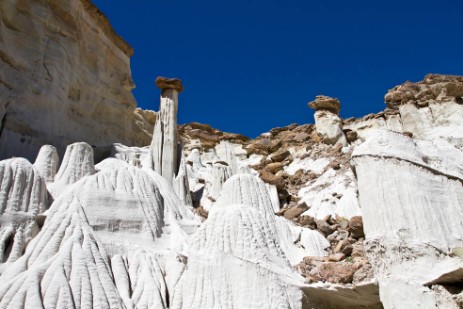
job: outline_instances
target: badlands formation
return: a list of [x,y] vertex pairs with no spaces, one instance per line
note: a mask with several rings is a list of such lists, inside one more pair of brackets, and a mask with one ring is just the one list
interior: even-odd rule
[[407,82],[390,90],[385,96],[386,110],[360,118],[342,119],[339,114],[341,103],[335,98],[319,95],[309,105],[314,111],[315,124],[293,125],[273,129],[252,140],[240,134],[225,133],[198,122],[177,126],[177,114],[183,86],[180,80],[158,77],[155,84],[161,89],[160,112],[138,110],[133,96],[129,64],[131,48],[113,32],[104,16],[87,0],[58,1],[23,1],[7,0],[0,2],[0,112],[2,116],[0,140],[0,214],[0,308],[396,308],[463,308],[463,77],[431,74],[418,83]]

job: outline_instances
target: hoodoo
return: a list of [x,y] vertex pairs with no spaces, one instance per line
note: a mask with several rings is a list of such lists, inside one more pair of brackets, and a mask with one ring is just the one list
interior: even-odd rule
[[161,89],[160,106],[160,111],[154,128],[153,137],[150,150],[152,155],[153,169],[168,180],[171,184],[177,172],[177,152],[178,144],[177,127],[178,95],[184,90],[181,80],[172,78],[158,77],[155,84]]

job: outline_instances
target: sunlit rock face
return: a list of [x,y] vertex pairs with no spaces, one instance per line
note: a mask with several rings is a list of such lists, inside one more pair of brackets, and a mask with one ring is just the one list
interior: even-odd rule
[[454,296],[442,287],[461,283],[463,279],[463,262],[457,253],[463,246],[463,218],[459,215],[463,210],[463,169],[462,152],[450,144],[444,141],[433,143],[418,139],[414,140],[406,136],[388,131],[378,131],[353,152],[352,158],[357,173],[366,239],[366,249],[380,287],[381,300],[386,308],[436,307],[457,308],[461,305]]
[[48,208],[48,195],[44,179],[37,170],[26,160],[22,158],[15,158],[7,160],[0,161],[0,265],[0,275],[6,266],[15,261],[21,256],[28,243],[39,231],[39,226],[37,222],[37,216]]
[[421,82],[400,85],[387,92],[385,111],[358,119],[340,119],[340,100],[322,95],[308,105],[315,109],[315,123],[274,128],[252,140],[240,134],[227,133],[196,122],[177,127],[178,94],[184,90],[179,79],[158,78],[156,82],[162,91],[159,113],[135,109],[129,63],[132,49],[112,31],[107,21],[88,0],[54,1],[27,1],[3,0],[0,5],[0,158],[9,158],[0,162],[0,308],[223,308],[462,308],[463,208],[463,129],[463,77],[430,74]]
[[45,144],[55,145],[62,156],[65,146],[73,142],[82,141],[99,146],[119,142],[129,145],[149,145],[155,118],[154,113],[136,109],[136,103],[131,91],[134,86],[131,76],[130,61],[132,50],[112,29],[105,17],[87,0],[57,1],[23,1],[5,0],[0,3],[0,96],[0,159],[19,156],[34,160],[41,146]]
[[293,273],[278,244],[277,238],[261,212],[249,205],[228,205],[223,207],[218,207],[212,211],[210,216],[193,237],[187,269],[183,275],[175,291],[172,308],[257,308],[262,306],[266,308],[301,308],[301,293],[294,285],[298,277]]

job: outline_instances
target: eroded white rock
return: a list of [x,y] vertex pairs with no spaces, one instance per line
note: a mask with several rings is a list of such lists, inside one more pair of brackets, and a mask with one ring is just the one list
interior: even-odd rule
[[269,227],[261,212],[251,207],[244,205],[229,205],[225,207],[216,207],[212,210],[208,219],[194,235],[187,268],[175,290],[172,308],[301,308],[301,291],[294,286],[299,280],[297,275],[293,273],[283,253],[277,244],[276,236]]
[[34,166],[39,172],[46,182],[54,182],[55,178],[59,165],[59,159],[57,151],[55,147],[50,145],[45,145],[41,147],[34,164]]
[[[386,308],[408,308],[412,307],[431,308],[443,306],[447,308],[458,308],[455,299],[438,288],[440,284],[449,284],[463,280],[463,261],[458,257],[452,255],[453,251],[463,247],[463,221],[461,215],[463,204],[463,153],[446,142],[431,142],[423,140],[413,140],[403,135],[387,131],[379,131],[363,144],[356,148],[353,154],[353,159],[359,183],[360,201],[362,208],[366,238],[365,246],[380,286],[380,297]],[[401,297],[397,297],[398,289]]]

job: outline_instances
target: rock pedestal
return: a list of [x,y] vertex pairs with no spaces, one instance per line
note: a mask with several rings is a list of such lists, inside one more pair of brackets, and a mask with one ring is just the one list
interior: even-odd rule
[[308,103],[309,107],[310,107],[316,110],[314,118],[315,118],[316,130],[323,138],[325,143],[329,144],[333,144],[340,143],[344,146],[348,144],[347,139],[344,134],[342,130],[342,120],[339,115],[339,112],[341,107],[340,103],[338,99],[329,97],[328,96],[318,95],[314,101]]
[[183,87],[181,80],[162,77],[156,78],[156,84],[162,91],[160,101],[160,110],[156,124],[154,128],[153,137],[150,149],[154,170],[161,175],[171,184],[177,172],[177,148],[178,144],[177,129],[178,94],[183,91]]

